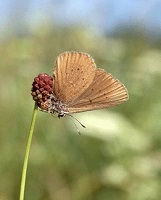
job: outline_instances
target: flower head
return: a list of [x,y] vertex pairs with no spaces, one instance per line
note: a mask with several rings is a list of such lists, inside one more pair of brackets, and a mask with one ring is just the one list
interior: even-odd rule
[[46,73],[41,73],[43,74],[39,74],[36,78],[35,76],[33,83],[32,84],[31,95],[33,96],[33,100],[37,103],[38,107],[42,109],[43,110],[49,111],[48,110],[48,102],[50,99],[52,93],[53,83],[53,78]]

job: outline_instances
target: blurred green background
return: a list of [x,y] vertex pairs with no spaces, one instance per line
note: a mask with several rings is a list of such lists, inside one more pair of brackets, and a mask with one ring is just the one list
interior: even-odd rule
[[[129,93],[129,99],[126,103],[114,108],[88,112],[72,115],[85,125],[86,129],[77,124],[82,135],[77,135],[77,131],[69,116],[61,119],[42,112],[38,112],[29,161],[25,195],[25,200],[130,200],[161,200],[161,194],[161,105],[161,34],[159,34],[160,27],[156,25],[156,21],[160,22],[160,15],[155,15],[161,7],[159,1],[152,1],[159,3],[151,11],[151,15],[145,12],[143,4],[139,4],[134,13],[133,7],[125,1],[98,1],[80,1],[76,2],[71,0],[65,1],[8,1],[7,6],[0,2],[0,7],[2,16],[0,36],[0,103],[1,107],[0,134],[0,200],[13,200],[18,199],[23,161],[34,104],[30,94],[32,81],[40,73],[46,72],[52,76],[55,58],[62,52],[71,50],[87,52],[94,58],[98,68],[103,68],[124,83]],[[116,22],[109,31],[108,27],[114,18]],[[147,17],[147,21],[140,17],[144,13]],[[122,16],[127,23],[123,23],[118,16]],[[150,27],[149,16],[154,16]],[[136,18],[129,18],[128,12]],[[152,5],[147,3],[148,10]],[[140,0],[135,2],[144,2]],[[121,10],[124,5],[125,9]]]

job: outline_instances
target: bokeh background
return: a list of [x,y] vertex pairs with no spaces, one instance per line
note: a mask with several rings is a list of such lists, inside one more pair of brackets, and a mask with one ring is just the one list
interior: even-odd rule
[[76,118],[88,128],[84,129],[78,123],[77,126],[82,133],[79,136],[74,125],[69,117],[61,119],[42,112],[38,113],[29,161],[25,196],[25,200],[128,200],[161,200],[161,194],[161,61],[161,0],[136,0],[132,1],[126,0],[79,0],[49,0],[6,0],[0,2],[0,106],[0,200],[13,200],[18,199],[23,161],[34,104],[31,95],[31,85],[35,76],[43,72],[52,75],[55,59],[60,53],[71,50],[87,52],[95,59],[97,66],[103,68],[112,74],[125,84],[129,92],[129,99],[126,103],[114,108],[75,114]]

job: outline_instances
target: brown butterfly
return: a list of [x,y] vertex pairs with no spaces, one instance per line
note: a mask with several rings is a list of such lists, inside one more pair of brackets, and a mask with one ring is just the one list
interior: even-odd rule
[[58,117],[62,117],[68,114],[82,112],[86,111],[99,109],[112,107],[120,104],[128,100],[128,94],[127,90],[123,84],[118,80],[113,77],[113,76],[102,69],[96,68],[94,60],[89,54],[81,52],[67,52],[60,54],[57,58],[55,65],[53,79],[53,93],[51,96],[48,106],[48,111],[51,113],[58,112]]

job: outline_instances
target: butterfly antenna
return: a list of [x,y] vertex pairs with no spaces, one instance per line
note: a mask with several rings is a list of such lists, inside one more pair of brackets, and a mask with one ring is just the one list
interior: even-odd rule
[[[71,117],[70,119],[72,120],[73,123],[74,123],[75,127],[76,127],[78,134],[81,134],[80,131],[78,128],[74,120],[76,120],[84,128],[87,128],[76,118],[69,114],[65,114],[68,115],[69,117]],[[75,119],[73,120],[73,119]]]
[[76,129],[79,135],[81,135],[80,131],[77,126],[75,122],[72,118],[70,118],[75,126]]
[[[78,119],[73,116],[69,114],[65,114],[69,116],[70,116],[70,117],[75,119],[83,128],[86,128],[86,126],[81,123]],[[74,122],[73,119],[72,121]]]

